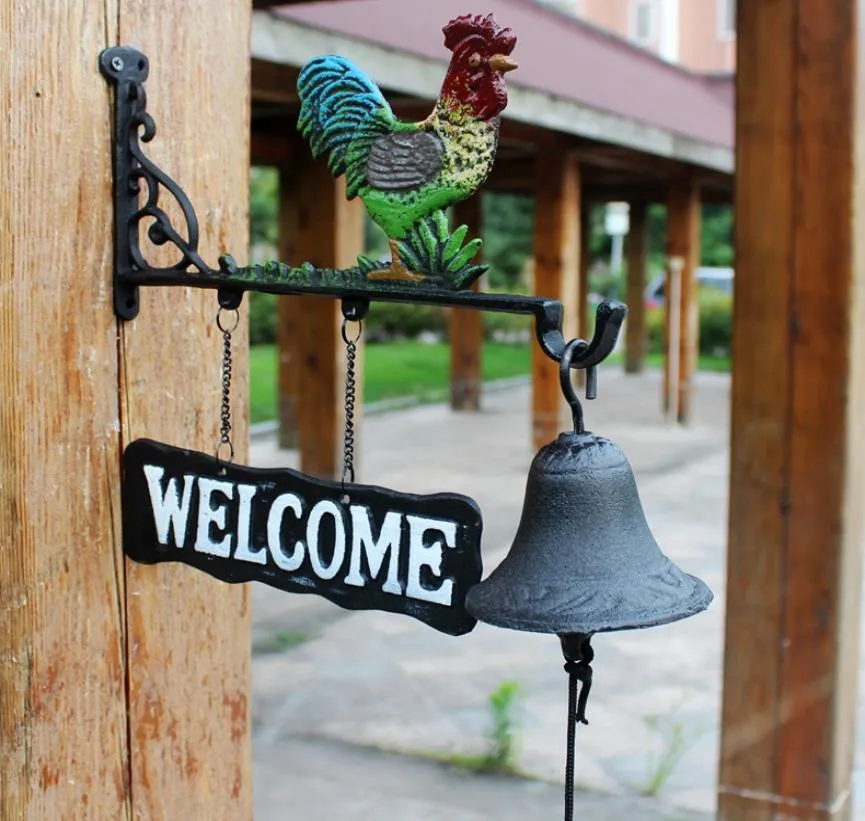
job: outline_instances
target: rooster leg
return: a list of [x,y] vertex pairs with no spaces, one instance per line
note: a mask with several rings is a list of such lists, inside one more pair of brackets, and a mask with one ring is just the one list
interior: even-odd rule
[[399,256],[398,241],[393,239],[389,239],[392,258],[391,267],[385,270],[371,272],[367,275],[367,279],[374,280],[389,280],[420,281],[426,278],[422,275],[418,274],[408,270],[402,263]]

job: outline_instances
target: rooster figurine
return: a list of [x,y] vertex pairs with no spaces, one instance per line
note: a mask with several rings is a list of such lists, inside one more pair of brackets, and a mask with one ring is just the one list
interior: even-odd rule
[[[472,195],[484,181],[492,168],[499,135],[500,115],[508,103],[505,73],[518,67],[510,55],[517,41],[511,30],[499,28],[492,16],[467,15],[454,19],[444,27],[445,45],[453,54],[435,109],[423,122],[407,123],[397,119],[378,87],[363,71],[341,56],[321,56],[304,66],[297,81],[301,107],[298,125],[316,157],[328,153],[330,171],[337,177],[345,173],[348,199],[360,196],[370,215],[389,237],[392,259],[390,268],[368,273],[368,279],[413,280],[424,278],[402,264],[399,245],[431,218],[444,225],[442,210]],[[457,246],[465,235],[464,229],[458,236]]]

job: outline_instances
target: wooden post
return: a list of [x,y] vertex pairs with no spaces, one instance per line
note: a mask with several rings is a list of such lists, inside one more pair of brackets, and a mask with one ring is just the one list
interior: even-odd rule
[[630,204],[630,225],[627,240],[627,297],[628,315],[625,327],[625,372],[632,374],[642,373],[645,363],[647,340],[647,333],[645,308],[646,273],[648,250],[648,209],[645,202],[635,201]]
[[732,434],[726,647],[718,817],[724,821],[771,821],[782,818],[815,821],[849,821],[852,817],[851,774],[854,752],[863,532],[865,421],[865,197],[861,116],[865,99],[863,19],[859,0],[837,0],[828,15],[823,0],[792,0],[786,3],[740,3],[738,47],[736,233],[737,254],[733,345]]
[[[303,306],[303,300],[293,297],[278,297],[277,302],[277,383],[278,442],[280,448],[294,449],[299,447],[299,408],[302,403],[300,375],[302,364],[299,360],[300,346],[299,339]],[[298,206],[300,195],[296,173],[287,168],[281,168],[279,175],[278,246],[279,260],[298,265],[300,251],[299,246]]]
[[[479,411],[481,406],[482,378],[483,318],[481,311],[461,309],[450,309],[451,381],[451,408],[456,411]],[[470,237],[483,236],[482,214],[483,194],[479,194],[454,206],[454,225],[468,225]],[[473,284],[473,290],[479,290],[479,281]]]
[[[696,270],[699,265],[700,243],[700,198],[698,185],[688,177],[671,185],[668,195],[667,214],[668,285],[665,290],[668,318],[678,313],[677,333],[668,325],[668,348],[671,339],[676,342],[678,350],[674,361],[678,363],[677,375],[671,380],[669,349],[666,357],[664,380],[665,410],[669,410],[672,392],[676,391],[675,404],[677,422],[685,423],[690,420],[694,374],[697,368],[699,333],[699,311]],[[680,287],[678,291],[678,307],[671,305],[673,298],[669,266],[681,266]]]
[[[0,155],[4,172],[0,195],[0,558],[0,817],[5,819],[252,818],[249,721],[249,613],[247,592],[180,565],[139,566],[123,560],[120,541],[120,463],[122,446],[143,435],[213,453],[219,420],[221,338],[214,325],[217,304],[214,293],[178,288],[142,288],[140,317],[119,325],[112,308],[111,93],[96,66],[101,48],[133,42],[151,58],[148,103],[160,131],[144,151],[178,180],[199,211],[202,256],[214,262],[219,252],[247,253],[247,92],[249,3],[231,0],[212,16],[202,0],[177,2],[167,10],[131,0],[97,0],[81,4],[47,0],[36,5],[0,3],[0,48],[15,68],[0,75],[4,114],[0,125]],[[246,457],[245,323],[235,332],[234,441],[238,460]],[[201,122],[222,122],[218,135],[201,129]],[[219,60],[212,60],[214,42],[222,45]]]
[[[302,470],[310,475],[331,478],[341,475],[344,420],[345,347],[339,331],[343,320],[339,302],[329,298],[306,296],[294,299],[298,306],[293,309],[297,331],[297,350],[292,356],[297,365],[300,402],[296,405]],[[320,267],[350,267],[357,264],[357,255],[363,252],[365,210],[359,199],[346,201],[344,177],[335,181],[325,163],[310,159],[299,160],[297,169],[298,213],[297,260],[310,262]],[[363,380],[362,375],[363,345],[361,340],[358,347],[355,423],[359,426],[363,397]]]
[[[562,149],[541,154],[537,159],[535,173],[534,281],[535,293],[560,300],[565,307],[579,305],[580,203],[581,195],[579,165],[575,156]],[[536,449],[548,443],[570,424],[567,408],[561,393],[557,363],[547,357],[537,345],[532,345],[532,386],[533,441]],[[566,308],[564,335],[567,340],[576,335],[578,311]]]
[[[576,311],[577,311],[577,323],[576,334],[582,338],[589,339],[592,332],[591,306],[588,301],[589,289],[589,277],[591,234],[592,226],[591,222],[592,214],[592,206],[581,193],[580,221],[579,266],[579,278]],[[580,377],[585,377],[585,370],[579,372]],[[581,378],[581,383],[585,381]]]

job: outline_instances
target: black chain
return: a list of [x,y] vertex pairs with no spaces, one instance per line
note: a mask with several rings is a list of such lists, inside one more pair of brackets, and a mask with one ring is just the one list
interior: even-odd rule
[[221,307],[217,315],[216,323],[223,336],[222,377],[221,375],[222,395],[220,416],[221,420],[220,433],[218,441],[216,455],[217,461],[220,461],[220,451],[223,446],[227,446],[229,451],[229,462],[233,462],[234,450],[231,438],[231,404],[230,395],[231,389],[232,367],[231,335],[239,323],[239,312],[234,309],[235,319],[233,326],[229,328],[225,327],[222,322],[223,309]]
[[352,483],[355,479],[354,460],[354,418],[356,403],[356,360],[357,342],[360,338],[362,331],[362,322],[357,320],[357,335],[351,340],[347,334],[348,319],[344,319],[342,324],[341,333],[347,352],[347,362],[345,388],[345,421],[344,444],[344,462],[342,478],[343,488],[347,480]]

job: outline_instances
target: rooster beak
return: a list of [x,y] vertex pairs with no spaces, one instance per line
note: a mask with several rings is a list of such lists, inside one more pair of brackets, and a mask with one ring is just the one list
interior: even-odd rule
[[518,68],[518,63],[505,54],[494,54],[489,60],[489,65],[495,70],[504,73]]

